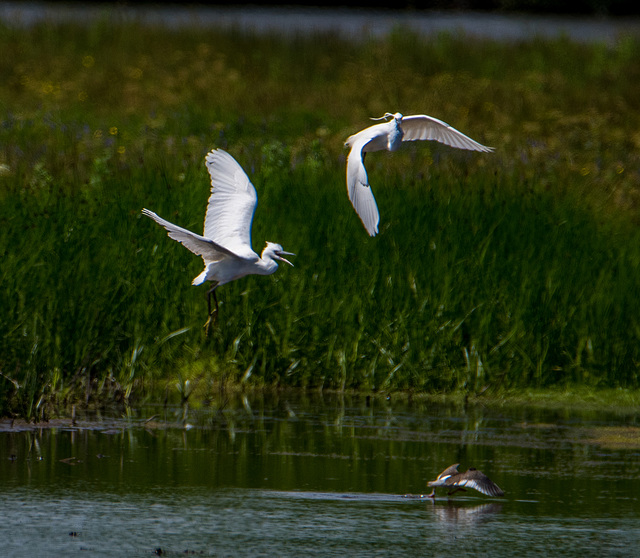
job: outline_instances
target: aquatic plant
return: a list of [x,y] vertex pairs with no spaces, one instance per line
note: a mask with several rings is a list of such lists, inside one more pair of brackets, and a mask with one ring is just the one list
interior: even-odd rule
[[[479,393],[580,384],[594,388],[638,388],[640,353],[640,233],[638,229],[639,108],[640,44],[628,38],[611,47],[573,44],[566,40],[474,44],[448,35],[426,38],[400,31],[381,41],[350,42],[333,36],[288,38],[203,30],[178,31],[104,22],[88,27],[41,25],[25,30],[0,28],[0,202],[0,408],[32,417],[54,402],[133,398],[158,385],[191,385],[204,392],[220,382],[317,388]],[[254,238],[276,239],[297,254],[296,267],[257,283],[250,276],[220,292],[219,332],[207,341],[201,327],[206,315],[204,293],[189,284],[201,263],[139,214],[145,205],[188,229],[199,230],[209,187],[203,157],[213,147],[227,148],[250,173],[261,201],[254,222]],[[375,153],[366,160],[384,214],[379,237],[369,239],[345,196],[345,138],[388,110],[433,114],[496,149],[496,154],[477,156],[436,145],[406,146],[392,157]]]

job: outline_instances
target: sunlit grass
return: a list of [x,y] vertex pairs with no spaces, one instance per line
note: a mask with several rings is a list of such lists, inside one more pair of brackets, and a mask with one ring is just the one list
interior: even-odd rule
[[[640,235],[638,228],[640,47],[635,41],[623,40],[615,47],[575,45],[565,40],[504,45],[442,37],[426,39],[399,31],[382,42],[353,43],[331,36],[286,39],[207,31],[174,32],[106,22],[86,28],[44,25],[26,31],[0,29],[0,187],[0,407],[31,416],[51,400],[127,398],[164,383],[210,386],[221,381],[334,389],[408,390],[496,394],[508,388],[537,388],[578,384],[594,388],[637,388],[640,357]],[[211,147],[227,148],[249,173],[260,195],[252,234],[256,252],[269,239],[298,254],[294,265],[268,277],[249,277],[220,288],[220,329],[208,340],[201,329],[206,317],[205,289],[189,285],[203,264],[139,212],[143,206],[195,232],[201,230],[209,184],[202,158]],[[497,147],[495,155],[472,154],[434,145],[408,145],[400,152],[370,154],[366,163],[381,211],[381,235],[369,239],[347,200],[344,183],[345,138],[388,110],[435,115],[483,143]]]

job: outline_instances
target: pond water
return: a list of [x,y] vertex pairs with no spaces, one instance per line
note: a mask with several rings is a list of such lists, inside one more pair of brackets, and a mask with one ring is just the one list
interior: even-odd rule
[[232,29],[245,32],[274,33],[285,35],[321,33],[330,33],[353,39],[382,38],[401,27],[423,35],[436,35],[442,32],[465,36],[470,40],[477,38],[507,41],[529,40],[536,37],[549,39],[563,37],[579,42],[598,42],[614,44],[622,37],[640,35],[640,20],[637,16],[613,17],[545,15],[521,13],[456,10],[399,10],[385,9],[321,8],[309,6],[272,6],[174,3],[166,5],[149,3],[114,3],[108,7],[105,3],[80,2],[52,3],[21,1],[0,1],[0,21],[6,25],[27,27],[43,22],[72,22],[87,23],[104,22],[106,18],[113,18],[116,24],[128,21],[170,28],[211,28]]
[[[231,404],[226,399],[197,410],[174,407],[147,407],[120,417],[90,416],[38,425],[0,422],[0,556],[148,556],[152,555],[249,556],[635,556],[640,545],[640,411],[614,412],[513,407],[458,406],[432,402],[332,396],[251,395]],[[447,499],[446,492],[433,501],[419,496],[427,493],[426,484],[453,462],[465,469],[473,465],[489,475],[506,493],[504,498],[491,498],[470,490]]]

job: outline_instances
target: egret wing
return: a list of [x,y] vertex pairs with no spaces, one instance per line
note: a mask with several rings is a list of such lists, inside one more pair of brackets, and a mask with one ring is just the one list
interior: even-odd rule
[[245,172],[232,156],[222,150],[218,149],[210,152],[206,157],[206,165],[211,177],[211,190],[204,222],[204,237],[212,240],[241,257],[252,260],[256,255],[251,246],[251,228],[257,202],[257,193]]
[[176,225],[160,217],[155,213],[147,209],[143,209],[142,213],[155,221],[166,229],[169,237],[179,242],[196,255],[202,256],[205,262],[214,262],[229,257],[240,260],[244,259],[225,247],[218,244],[212,240],[199,235]]
[[370,236],[374,236],[378,233],[379,213],[375,199],[368,181],[366,170],[364,166],[364,154],[363,150],[370,139],[368,136],[364,135],[352,142],[352,147],[347,160],[347,187],[349,198],[353,206]]
[[495,149],[483,145],[470,138],[444,122],[435,118],[425,115],[412,115],[403,117],[401,125],[404,133],[403,141],[428,140],[434,140],[449,146],[462,149],[486,152],[491,152]]
[[344,145],[352,149],[357,145],[359,146],[358,150],[362,152],[370,152],[384,150],[388,149],[388,144],[389,122],[385,122],[380,124],[376,124],[362,130],[347,138]]

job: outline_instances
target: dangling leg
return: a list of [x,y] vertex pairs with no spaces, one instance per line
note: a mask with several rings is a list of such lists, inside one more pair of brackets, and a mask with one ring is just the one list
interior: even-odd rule
[[[208,335],[211,322],[217,320],[218,308],[218,303],[216,293],[215,291],[219,283],[215,283],[213,287],[207,292],[208,318],[204,325],[205,331],[205,335],[209,336]],[[212,294],[215,304],[215,308],[212,312],[211,307],[211,298]]]
[[431,493],[425,497],[433,499],[435,500],[435,488],[433,488]]
[[[210,316],[213,314],[217,314],[218,310],[218,304],[216,295],[215,290],[217,288],[217,284],[211,288],[207,293],[208,312]],[[211,310],[211,298],[212,294],[214,299],[215,304],[215,308],[213,312]]]

